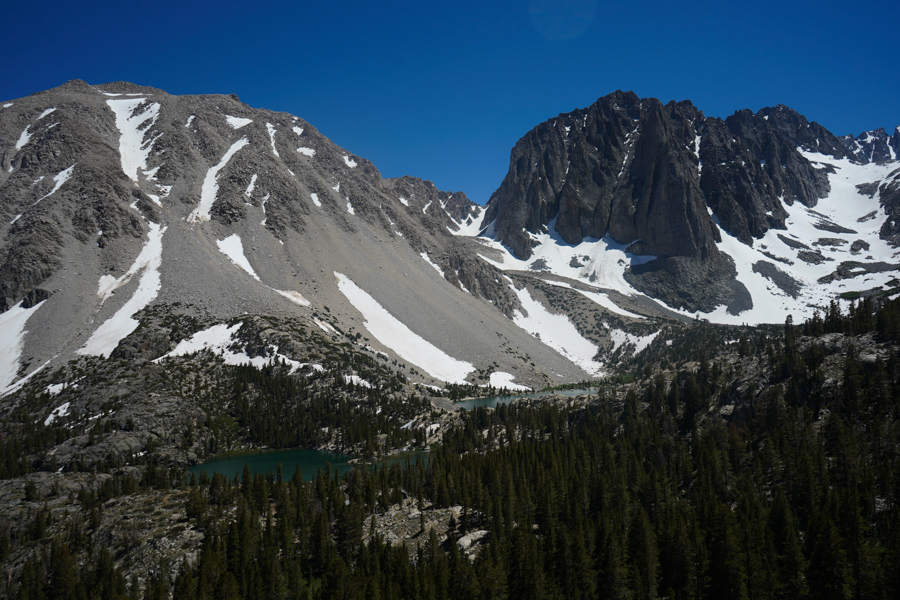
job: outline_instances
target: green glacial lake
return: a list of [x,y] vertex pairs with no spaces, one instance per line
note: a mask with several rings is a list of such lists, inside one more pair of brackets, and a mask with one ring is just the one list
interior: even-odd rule
[[512,400],[520,398],[538,398],[552,394],[556,394],[568,397],[572,397],[589,394],[596,394],[596,391],[592,389],[574,389],[570,390],[562,390],[538,392],[506,396],[497,396],[460,401],[455,404],[466,410],[471,410],[478,407],[496,408],[498,405],[510,403]]
[[[312,480],[320,469],[324,469],[328,462],[331,466],[331,477],[335,474],[342,475],[358,465],[349,464],[350,456],[324,451],[305,449],[293,449],[258,453],[249,453],[223,457],[189,467],[189,473],[199,476],[202,471],[206,471],[210,476],[214,473],[220,473],[231,479],[242,476],[244,465],[248,465],[252,473],[277,473],[277,464],[282,463],[284,478],[289,479],[299,467],[305,481]],[[495,408],[499,405],[508,403],[517,398],[538,398],[551,394],[557,394],[568,397],[594,393],[590,388],[529,393],[507,396],[497,396],[461,401],[455,404],[466,410],[481,407]],[[428,458],[428,452],[418,451],[405,453],[386,459],[389,463],[408,460],[414,464],[418,455]]]
[[313,479],[318,471],[330,462],[332,477],[335,472],[342,474],[351,470],[354,466],[347,462],[351,457],[336,453],[306,449],[291,449],[278,451],[244,454],[223,457],[189,467],[188,472],[198,476],[204,470],[210,475],[218,472],[232,480],[236,476],[241,477],[245,463],[253,473],[277,473],[277,464],[282,463],[284,478],[289,480],[299,467],[305,481]]
[[[252,473],[260,474],[277,473],[277,464],[282,463],[284,478],[289,480],[299,467],[305,481],[311,481],[320,469],[324,469],[328,462],[331,466],[331,477],[335,474],[342,475],[355,467],[360,468],[365,464],[350,464],[350,456],[331,452],[305,449],[292,449],[268,452],[241,454],[223,457],[189,467],[189,473],[199,476],[202,471],[206,471],[208,475],[219,473],[231,479],[242,476],[244,465],[248,465]],[[411,464],[415,464],[417,457],[421,456],[428,461],[428,451],[411,451],[390,457],[375,464],[405,462],[408,458]]]

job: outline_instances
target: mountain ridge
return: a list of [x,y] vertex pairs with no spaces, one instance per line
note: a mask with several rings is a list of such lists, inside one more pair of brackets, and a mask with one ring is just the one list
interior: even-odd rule
[[[485,208],[415,177],[383,178],[374,163],[334,144],[307,121],[286,113],[251,108],[234,95],[172,96],[159,89],[121,82],[93,86],[76,81],[4,105],[0,112],[0,301],[11,323],[7,337],[16,351],[6,359],[4,387],[32,373],[37,366],[61,364],[77,353],[112,355],[136,329],[149,306],[188,304],[204,315],[225,321],[247,314],[295,316],[325,325],[366,352],[403,359],[403,342],[384,336],[363,345],[358,334],[371,334],[379,326],[354,303],[378,305],[416,338],[471,367],[462,379],[517,381],[533,387],[601,373],[610,352],[660,330],[660,322],[705,314],[712,320],[781,321],[787,310],[826,303],[858,278],[867,284],[859,293],[891,289],[898,189],[900,182],[888,163],[878,166],[857,157],[862,140],[844,141],[785,106],[739,111],[726,119],[708,118],[689,101],[663,103],[619,91],[534,127],[512,150],[509,172]],[[851,228],[837,212],[849,195],[882,210]],[[875,177],[850,191],[835,176],[853,170],[855,178]],[[39,309],[42,327],[25,326]],[[442,381],[424,373],[426,384]]]

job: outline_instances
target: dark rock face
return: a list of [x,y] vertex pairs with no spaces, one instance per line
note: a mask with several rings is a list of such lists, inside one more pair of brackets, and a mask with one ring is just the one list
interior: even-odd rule
[[840,141],[857,160],[867,163],[879,163],[897,159],[900,155],[900,126],[889,136],[883,128],[862,133],[855,137],[850,134],[840,137]]
[[896,169],[891,175],[879,188],[880,198],[880,202],[888,216],[881,229],[880,236],[895,246],[900,245],[900,169]]
[[707,118],[688,101],[663,103],[655,99],[639,99],[634,93],[616,91],[587,108],[559,116],[540,125],[520,139],[511,152],[509,173],[488,203],[485,224],[494,221],[497,239],[507,245],[520,259],[530,257],[534,243],[529,235],[553,228],[566,243],[577,244],[587,237],[608,237],[628,246],[630,252],[658,257],[631,272],[629,279],[637,289],[688,310],[708,310],[719,304],[739,306],[750,296],[732,281],[735,273],[732,263],[720,255],[715,243],[722,240],[714,218],[722,228],[748,245],[771,229],[785,229],[785,205],[798,201],[812,208],[829,190],[826,169],[807,160],[798,148],[837,157],[853,157],[844,144],[827,130],[785,106],[763,109],[755,114],[745,109],[725,119]]
[[398,198],[403,198],[410,208],[434,218],[451,231],[459,231],[459,223],[464,223],[475,218],[480,214],[481,208],[469,199],[464,192],[451,192],[439,190],[431,181],[409,176],[405,176],[398,178],[383,180],[383,188],[385,192]]

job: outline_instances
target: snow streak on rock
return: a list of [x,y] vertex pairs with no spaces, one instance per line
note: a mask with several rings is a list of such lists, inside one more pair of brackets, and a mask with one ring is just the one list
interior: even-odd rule
[[218,174],[225,167],[229,161],[238,151],[249,143],[248,139],[245,136],[233,144],[225,154],[218,164],[208,170],[201,187],[201,194],[199,206],[187,218],[188,222],[193,223],[198,223],[210,220],[210,211],[215,200],[218,189]]
[[270,138],[270,142],[272,150],[275,156],[279,158],[279,154],[276,148],[275,143],[275,136],[276,130],[274,126],[270,123],[266,123],[266,127]]
[[36,204],[42,200],[52,195],[60,189],[62,185],[70,179],[75,165],[73,165],[68,168],[55,175],[53,179],[54,179],[55,184],[52,190],[37,200],[34,204]]
[[145,142],[145,135],[158,119],[160,106],[158,103],[151,103],[135,114],[135,111],[147,100],[144,98],[131,98],[127,99],[116,99],[106,100],[115,115],[116,125],[120,132],[119,149],[123,171],[133,182],[138,183],[138,170],[144,171],[148,168],[146,162],[153,144],[157,138],[151,138]]
[[426,262],[438,272],[443,279],[444,277],[444,273],[442,269],[436,264],[432,261],[426,252],[421,252],[420,255],[423,259]]
[[146,242],[138,256],[125,274],[118,278],[108,275],[100,276],[97,295],[101,298],[101,305],[119,288],[128,283],[136,273],[149,268],[155,268],[151,265],[161,263],[161,236],[164,231],[159,231],[159,225],[151,223],[151,229]]
[[138,269],[143,268],[143,273],[137,289],[132,297],[111,317],[100,326],[77,353],[85,355],[109,357],[120,341],[132,333],[140,323],[131,317],[150,304],[156,297],[161,287],[160,270],[162,255],[162,237],[167,229],[155,223],[150,223],[147,243],[135,263],[142,263]]
[[296,291],[274,290],[275,292],[279,294],[298,305],[306,307],[306,306],[310,306],[310,302],[303,295]]
[[461,383],[465,381],[465,377],[474,370],[474,365],[455,359],[422,338],[393,316],[372,297],[343,274],[335,272],[340,290],[349,301],[363,315],[365,328],[383,344],[394,351],[398,356],[422,369],[433,377],[451,383]]
[[32,134],[30,131],[30,126],[26,126],[25,130],[21,134],[15,146],[16,151],[20,150],[31,140]]

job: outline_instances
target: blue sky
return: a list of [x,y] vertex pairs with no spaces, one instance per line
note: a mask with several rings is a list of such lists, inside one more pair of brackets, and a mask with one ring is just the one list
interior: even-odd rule
[[558,0],[423,2],[179,2],[74,2],[5,0],[0,35],[0,54],[3,58],[0,100],[14,99],[79,78],[95,84],[121,79],[161,88],[173,94],[235,93],[252,106],[286,111],[304,118],[338,144],[373,161],[386,178],[407,174],[433,180],[442,190],[463,191],[482,204],[499,185],[507,169],[510,149],[530,128],[558,114],[589,105],[599,97],[620,88],[665,101],[689,99],[708,116],[725,117],[739,109],[785,104],[839,134],[900,125],[900,56],[896,34],[900,20],[900,1],[759,1],[754,3]]

